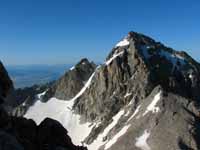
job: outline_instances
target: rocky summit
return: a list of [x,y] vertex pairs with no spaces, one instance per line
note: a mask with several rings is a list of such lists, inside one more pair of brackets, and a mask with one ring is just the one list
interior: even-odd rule
[[[183,51],[177,51],[164,45],[145,35],[135,32],[129,32],[128,35],[118,42],[113,48],[107,57],[104,63],[98,66],[84,58],[57,81],[48,87],[44,92],[37,95],[33,105],[28,108],[24,116],[26,119],[32,119],[39,125],[37,130],[39,134],[39,138],[42,143],[55,143],[63,147],[67,147],[65,139],[67,131],[73,142],[78,145],[82,144],[90,150],[200,150],[200,99],[199,95],[200,87],[200,64]],[[50,138],[56,135],[62,135],[58,138]],[[32,129],[37,126],[32,124]],[[58,121],[51,120],[46,118],[51,118]],[[15,139],[13,142],[20,142]],[[64,128],[58,123],[60,122]]]
[[44,102],[45,101],[52,97],[55,97],[59,99],[66,100],[73,98],[81,89],[84,85],[85,83],[94,71],[96,67],[96,66],[93,62],[89,62],[88,59],[84,58],[74,66],[67,72],[57,81],[56,81],[54,85],[49,88],[43,97]]

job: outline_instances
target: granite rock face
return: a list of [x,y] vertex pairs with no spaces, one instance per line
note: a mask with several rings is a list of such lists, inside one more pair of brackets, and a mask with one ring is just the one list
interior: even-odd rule
[[69,100],[75,96],[81,89],[94,71],[96,67],[96,66],[93,62],[89,62],[85,57],[67,72],[57,81],[55,83],[52,87],[49,88],[43,97],[43,100],[46,101],[50,98],[53,97],[64,100]]
[[[123,109],[124,113],[113,128],[108,133],[102,140],[106,142],[98,149],[122,150],[141,149],[148,149],[157,150],[164,149],[162,150],[193,149],[198,150],[200,145],[199,136],[199,107],[200,101],[199,97],[200,85],[200,65],[187,54],[183,52],[176,51],[144,35],[134,32],[130,32],[126,38],[121,41],[121,44],[116,45],[108,56],[105,63],[97,68],[89,88],[75,101],[74,110],[81,115],[83,120],[91,122],[100,122],[99,126],[93,129],[85,140],[87,144],[92,145],[102,132],[103,133],[108,125],[112,123],[113,117]],[[120,136],[117,134],[124,131],[128,127],[125,133]],[[138,141],[144,138],[146,135],[146,141]],[[116,141],[112,143],[117,137]]]

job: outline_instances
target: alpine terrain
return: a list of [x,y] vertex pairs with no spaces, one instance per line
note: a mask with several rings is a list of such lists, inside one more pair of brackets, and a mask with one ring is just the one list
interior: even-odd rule
[[[12,121],[6,121],[12,125],[1,129],[0,136],[6,139],[11,138],[14,145],[18,145],[20,149],[30,149],[35,146],[35,149],[46,144],[50,149],[69,150],[78,149],[99,150],[200,150],[200,64],[183,51],[177,51],[162,44],[145,35],[134,32],[129,32],[128,35],[116,44],[107,57],[105,62],[100,65],[96,65],[85,58],[79,62],[61,77],[61,78],[37,92],[31,99],[27,100],[27,95],[21,99],[21,103],[14,108],[9,109],[12,115],[22,116],[20,118],[10,115]],[[6,75],[1,75],[0,83],[4,90],[0,92],[4,97],[10,87],[12,90],[12,83]],[[0,147],[2,144],[2,138],[0,138]],[[73,145],[72,142],[77,145],[82,145],[82,147]],[[9,100],[14,101],[13,95]]]
[[[45,118],[38,126],[32,119],[28,119],[21,117],[10,116],[6,111],[8,110],[7,107],[9,103],[7,103],[8,98],[10,94],[12,95],[14,88],[11,80],[9,77],[7,72],[4,67],[2,63],[0,61],[0,121],[0,150],[56,150],[86,150],[86,147],[79,146],[75,146],[72,142],[70,136],[69,138],[67,130],[57,121],[49,118]],[[10,97],[9,100],[11,100]]]

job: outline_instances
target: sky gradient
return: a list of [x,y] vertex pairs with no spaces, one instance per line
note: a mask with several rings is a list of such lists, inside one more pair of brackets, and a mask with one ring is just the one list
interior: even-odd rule
[[0,3],[0,59],[5,65],[46,64],[71,64],[76,62],[83,57],[87,57],[91,60],[98,62],[103,62],[113,46],[131,30],[145,34],[154,38],[155,40],[160,41],[166,45],[178,50],[184,50],[190,54],[199,61],[200,57],[200,0],[151,0],[94,0],[39,0],[2,0]]

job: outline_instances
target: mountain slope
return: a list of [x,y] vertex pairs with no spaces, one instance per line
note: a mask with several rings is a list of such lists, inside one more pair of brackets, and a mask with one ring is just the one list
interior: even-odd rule
[[86,58],[84,58],[74,66],[59,79],[51,88],[49,88],[43,97],[43,100],[47,100],[52,97],[54,96],[59,99],[67,100],[73,98],[76,94],[79,90],[80,91],[84,84],[88,79],[90,76],[94,71],[96,67],[96,66],[93,62],[89,62]]
[[[57,119],[67,128],[69,128],[69,134],[75,142],[81,142],[87,145],[89,150],[99,150],[103,149],[114,150],[158,150],[162,149],[164,150],[191,149],[198,150],[200,145],[199,136],[199,96],[198,92],[200,89],[200,65],[187,54],[184,52],[179,52],[167,47],[160,43],[144,35],[134,32],[130,32],[127,36],[118,43],[112,50],[108,56],[105,63],[97,67],[88,80],[76,94],[65,102],[61,102],[55,98],[51,98],[45,103],[41,105],[47,109],[38,109],[37,104],[41,103],[42,98],[27,112],[26,117],[31,118],[38,121],[38,124],[42,119],[37,118],[43,118],[47,116]],[[55,108],[63,104],[63,107],[56,112],[56,109],[51,111],[49,109],[51,102]],[[84,132],[83,136],[75,131],[80,130]],[[36,113],[40,110],[40,114]]]

